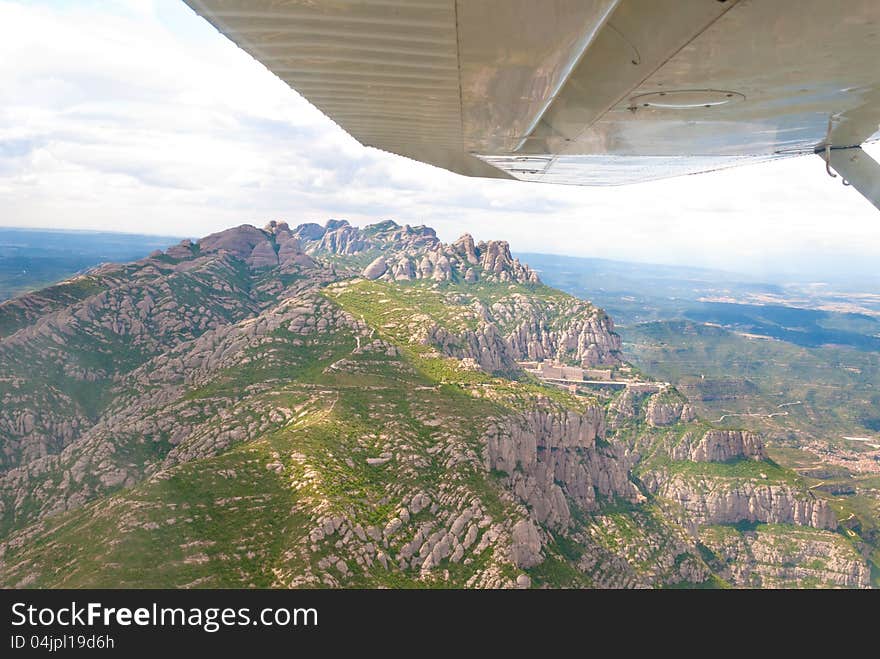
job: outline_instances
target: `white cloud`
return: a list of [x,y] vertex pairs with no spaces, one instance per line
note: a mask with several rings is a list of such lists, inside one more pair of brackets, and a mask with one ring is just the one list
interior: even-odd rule
[[438,169],[363,147],[256,62],[218,34],[178,0],[118,0],[114,2],[0,2],[0,224],[105,229],[153,233],[198,235],[234,224],[284,218],[294,223],[340,216],[358,222],[389,218],[435,226],[446,240],[468,230],[478,238],[507,238],[515,249],[718,266],[738,270],[782,269],[782,265],[823,255],[832,263],[880,256],[880,217],[857,193],[828,178],[819,159],[809,158],[619,188],[578,188],[463,178]]

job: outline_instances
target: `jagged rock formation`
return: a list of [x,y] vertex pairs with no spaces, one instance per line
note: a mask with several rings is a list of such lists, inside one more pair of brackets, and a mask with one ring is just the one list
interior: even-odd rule
[[620,364],[621,339],[614,331],[613,322],[605,313],[588,303],[573,298],[561,299],[548,306],[525,295],[512,295],[506,300],[496,302],[487,312],[508,327],[507,340],[519,360],[542,360],[549,359],[569,363],[575,363],[586,367]]
[[682,396],[671,397],[660,392],[649,399],[646,412],[646,418],[649,425],[654,426],[668,426],[680,422],[686,422],[694,420],[696,416],[692,406]]
[[608,424],[610,429],[617,430],[633,424],[639,418],[640,414],[641,401],[645,398],[645,395],[630,388],[626,388],[622,393],[613,400],[609,407],[608,414]]
[[[175,258],[188,258],[196,250],[200,253],[224,252],[232,255],[246,263],[253,269],[269,268],[285,264],[294,263],[298,265],[313,265],[313,261],[306,256],[297,237],[292,233],[287,223],[271,221],[262,231],[249,225],[244,225],[207,236],[199,241],[198,245],[194,245],[188,240],[183,241],[180,246],[169,249],[167,254]],[[186,250],[192,252],[187,255]]]
[[486,372],[493,373],[517,370],[517,366],[514,355],[494,324],[482,322],[474,330],[466,329],[455,335],[443,327],[435,325],[429,328],[422,340],[425,344],[437,347],[444,355],[460,359],[470,359]]
[[825,500],[818,499],[810,493],[804,493],[787,484],[763,484],[748,480],[739,482],[707,477],[694,479],[678,475],[666,477],[650,474],[644,480],[648,490],[680,505],[693,524],[734,524],[740,522],[758,522],[774,524],[791,524],[822,529],[836,529],[838,525],[836,517]]
[[369,226],[363,230],[357,227],[351,226],[346,220],[330,220],[323,226],[313,223],[299,225],[293,231],[293,235],[301,241],[307,253],[315,256],[328,255],[353,256],[366,252],[377,251],[389,248],[398,251],[425,251],[441,245],[434,230],[426,226],[414,227],[407,226],[401,227],[390,220]]
[[[673,444],[661,443],[655,447],[677,462],[670,465],[662,462],[655,468],[647,468],[642,475],[642,481],[650,492],[672,502],[684,511],[689,524],[733,524],[739,522],[754,522],[803,525],[823,529],[836,529],[837,519],[827,502],[800,487],[791,480],[778,482],[787,475],[768,460],[761,437],[749,432],[711,429],[700,434],[686,430]],[[737,461],[750,461],[755,464],[746,470],[738,470]]]
[[506,283],[539,283],[538,275],[511,255],[508,243],[503,241],[476,242],[467,233],[450,245],[442,244],[433,229],[426,227],[399,226],[391,220],[362,229],[354,228],[345,221],[329,221],[325,227],[315,224],[299,225],[292,234],[301,240],[307,253],[315,256],[326,255],[354,256],[381,252],[362,273],[369,279],[382,278],[393,281],[426,280]]
[[[499,241],[477,242],[467,235],[445,246],[431,229],[384,222],[360,230],[341,220],[322,225],[272,222],[262,229],[245,225],[180,244],[129,265],[110,264],[46,290],[0,304],[0,584],[11,586],[416,586],[512,587],[551,586],[644,587],[722,579],[733,585],[828,585],[865,587],[871,570],[842,533],[827,502],[768,460],[760,437],[748,432],[714,429],[694,418],[693,410],[671,386],[654,395],[627,389],[605,398],[559,392],[526,378],[516,361],[548,359],[588,366],[621,364],[621,345],[610,318],[591,304],[548,288]],[[161,548],[162,555],[141,560],[150,547]],[[746,523],[772,525],[739,531]]]
[[605,435],[605,419],[602,409],[593,405],[582,413],[561,410],[551,413],[553,406],[547,399],[539,401],[539,408],[521,415],[498,420],[489,425],[485,438],[487,466],[491,469],[505,473],[508,486],[529,507],[537,522],[551,528],[565,528],[571,523],[570,499],[585,511],[597,510],[597,495],[608,498],[618,496],[630,501],[638,501],[639,493],[628,478],[628,464],[624,454],[596,448],[596,440]]
[[755,460],[766,460],[767,457],[761,437],[753,433],[745,431],[719,430],[709,430],[697,441],[693,434],[687,434],[673,451],[673,458],[679,460],[691,460],[697,462],[724,462],[740,458]]
[[758,531],[738,532],[731,527],[708,527],[700,533],[700,539],[704,546],[717,557],[714,562],[721,576],[732,583],[765,588],[800,586],[805,587],[818,587],[869,588],[871,584],[870,568],[856,551],[837,534],[802,528],[769,527]]

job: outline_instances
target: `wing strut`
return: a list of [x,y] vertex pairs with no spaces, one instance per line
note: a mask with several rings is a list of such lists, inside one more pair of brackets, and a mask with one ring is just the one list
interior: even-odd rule
[[880,164],[869,155],[859,146],[839,148],[832,147],[817,153],[826,160],[826,165],[832,168],[843,177],[844,183],[852,186],[857,190],[876,207],[880,210]]

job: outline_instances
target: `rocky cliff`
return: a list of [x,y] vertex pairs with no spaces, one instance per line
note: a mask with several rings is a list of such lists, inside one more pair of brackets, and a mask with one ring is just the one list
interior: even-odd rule
[[827,501],[819,498],[800,484],[795,476],[768,460],[761,437],[749,432],[715,429],[683,430],[679,436],[670,437],[642,448],[652,450],[654,454],[644,463],[641,478],[648,491],[679,507],[692,527],[708,524],[735,524],[741,522],[754,522],[808,526],[823,529],[837,529],[838,522]]
[[476,242],[468,233],[451,244],[444,244],[437,238],[434,230],[424,226],[400,226],[390,220],[361,229],[351,226],[348,222],[331,220],[324,226],[313,224],[300,225],[292,233],[301,241],[306,252],[313,255],[356,256],[364,255],[374,257],[361,272],[368,279],[384,279],[392,281],[430,280],[439,281],[538,283],[539,279],[535,273],[512,256],[507,242],[501,241]]
[[646,419],[648,424],[656,427],[672,425],[679,422],[687,422],[696,419],[696,414],[688,401],[683,396],[671,395],[663,392],[653,396],[649,399],[646,411]]
[[586,302],[568,297],[551,300],[546,302],[535,297],[519,294],[496,302],[484,311],[505,328],[507,341],[519,360],[553,360],[581,365],[586,367],[615,365],[620,363],[621,347],[620,336],[615,333],[612,320],[601,310]]
[[738,459],[763,460],[767,459],[762,438],[754,433],[744,431],[722,430],[713,429],[706,432],[698,439],[694,433],[687,433],[671,452],[674,460],[691,460],[697,462],[725,462]]
[[836,529],[838,525],[836,517],[827,502],[788,484],[765,484],[749,480],[731,480],[708,476],[700,478],[652,473],[643,479],[649,491],[675,503],[683,509],[688,520],[695,525],[708,524],[735,524],[741,522],[758,522],[774,524],[791,524],[822,529]]
[[441,325],[433,325],[427,329],[422,340],[427,345],[437,348],[444,355],[471,362],[477,365],[486,372],[493,373],[517,370],[516,355],[502,336],[495,324],[488,322],[480,322],[475,329],[466,328],[457,333],[453,333]]
[[487,468],[504,473],[506,482],[520,500],[528,506],[537,522],[551,528],[566,528],[571,522],[570,501],[586,512],[598,510],[597,496],[608,498],[621,497],[628,501],[637,501],[640,495],[629,478],[629,466],[624,452],[596,446],[596,440],[605,437],[604,411],[595,405],[580,413],[557,409],[555,414],[550,412],[555,407],[548,399],[538,400],[538,408],[518,416],[494,420],[489,426],[484,437]]
[[730,527],[714,526],[702,529],[699,536],[705,552],[711,555],[710,561],[722,577],[731,582],[754,588],[805,587],[848,588],[871,588],[870,568],[856,550],[839,535],[802,527],[770,526],[742,532]]

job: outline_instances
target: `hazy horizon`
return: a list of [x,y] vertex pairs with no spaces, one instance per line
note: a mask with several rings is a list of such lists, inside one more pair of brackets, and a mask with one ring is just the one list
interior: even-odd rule
[[[528,263],[527,256],[551,256],[563,259],[597,261],[610,263],[662,268],[677,271],[731,276],[742,282],[784,284],[826,284],[851,286],[854,290],[876,289],[880,284],[880,274],[869,271],[858,271],[853,275],[824,272],[825,276],[815,268],[806,267],[802,270],[794,270],[760,273],[732,270],[720,267],[642,260],[613,258],[556,252],[536,251],[532,249],[521,249],[519,245],[511,243],[512,254]],[[0,224],[0,238],[4,231],[92,234],[99,235],[141,236],[155,238],[167,238],[170,246],[183,239],[199,239],[205,236],[187,235],[172,235],[157,233],[143,233],[94,229],[71,229],[67,228],[8,226]],[[323,225],[330,220],[340,220],[346,218],[331,218],[291,222],[280,217],[278,221],[287,221],[293,226],[308,222],[314,222]],[[356,227],[362,227],[391,219],[386,218],[360,223],[349,222]],[[450,243],[460,236],[442,236],[438,231],[438,236],[444,243]],[[476,240],[491,240],[493,236],[475,236]],[[252,222],[253,226],[264,226],[265,223]],[[532,264],[528,264],[539,273],[540,268]],[[396,222],[401,226],[406,223]]]
[[[701,267],[766,277],[794,273],[807,278],[873,278],[880,255],[880,216],[858,193],[829,178],[819,157],[803,157],[694,176],[613,188],[589,188],[467,178],[360,145],[325,116],[177,0],[33,1],[0,0],[0,202],[4,210],[0,226],[115,231],[148,235],[204,235],[234,225],[284,219],[293,224],[339,216],[359,225],[390,217],[401,224],[430,224],[446,242],[467,231],[479,239],[507,239],[514,250],[642,263]],[[876,143],[867,149],[878,156]]]

